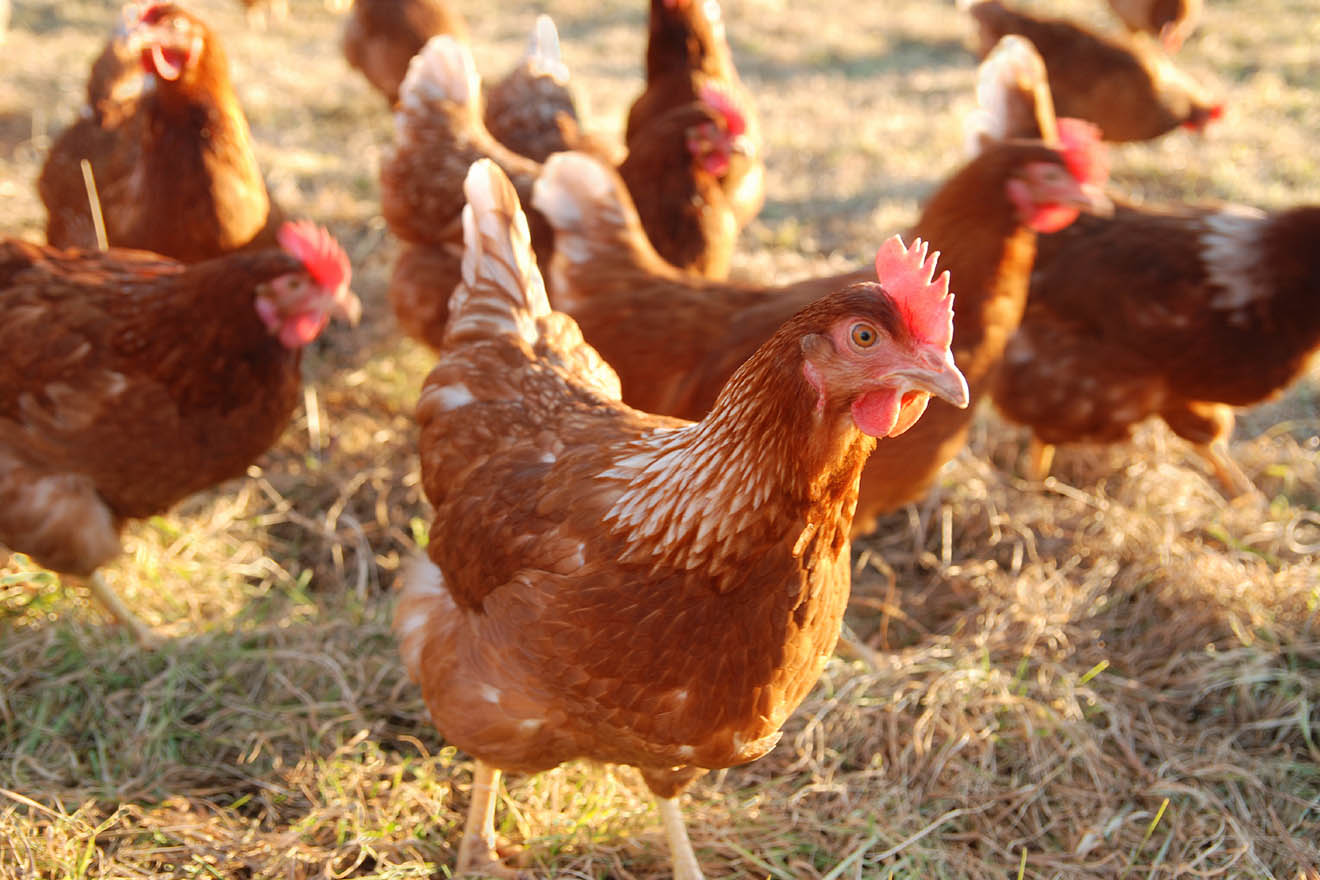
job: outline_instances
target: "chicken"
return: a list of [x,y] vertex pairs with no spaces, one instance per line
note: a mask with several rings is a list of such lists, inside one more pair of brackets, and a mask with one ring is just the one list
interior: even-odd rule
[[[127,25],[124,37],[129,53],[138,58],[150,82],[129,115],[100,146],[109,146],[110,153],[91,156],[107,239],[111,246],[148,250],[186,262],[197,262],[247,247],[273,248],[280,213],[273,208],[253,153],[249,129],[230,82],[227,59],[219,41],[202,21],[168,2],[126,6]],[[74,149],[52,151],[38,184],[49,215],[49,242],[55,246],[89,248],[99,245],[95,237],[86,238],[88,203]]]
[[326,232],[310,224],[287,224],[279,233],[282,249],[230,255],[189,266],[141,251],[79,252],[9,240],[0,244],[0,378],[0,543],[56,571],[89,579],[92,591],[142,642],[154,639],[96,572],[120,551],[119,532],[125,521],[159,514],[186,496],[236,476],[276,441],[300,399],[299,350],[316,337],[332,314],[356,321],[360,307],[348,287],[350,268],[343,252]]
[[349,64],[360,71],[374,87],[384,95],[391,106],[397,103],[399,89],[411,60],[433,35],[448,34],[461,41],[468,40],[468,28],[462,15],[445,0],[354,0],[343,30],[342,51]]
[[1177,52],[1198,23],[1202,8],[1202,0],[1108,0],[1109,6],[1130,31],[1148,33],[1157,38],[1169,53]]
[[[737,147],[720,176],[721,187],[733,209],[737,229],[743,228],[759,213],[764,201],[764,165],[760,155],[761,137],[754,102],[742,82],[733,63],[718,0],[651,0],[646,65],[646,88],[629,109],[625,138],[630,151],[654,137],[652,125],[675,109],[699,101],[708,101],[711,94],[722,96],[722,110],[739,138]],[[644,199],[629,180],[630,190],[645,220]],[[683,264],[657,245],[662,255],[679,266]]]
[[1313,245],[1320,230],[1320,206],[1304,206],[1270,215],[1242,207],[1156,209],[1121,204],[1111,218],[1086,218],[1067,230],[1042,239],[1026,317],[1010,344],[994,397],[1001,412],[1010,420],[1029,426],[1035,438],[1031,475],[1043,479],[1051,464],[1052,444],[1079,441],[1108,443],[1125,440],[1134,424],[1154,415],[1160,417],[1204,457],[1230,496],[1254,494],[1252,483],[1229,456],[1228,445],[1234,422],[1233,409],[1267,400],[1297,379],[1320,344],[1320,316],[1314,308],[1314,292],[1320,284],[1320,259]]
[[[406,277],[398,266],[391,287],[391,302],[404,328],[422,328],[421,339],[437,347],[444,334],[445,303],[425,304],[424,314],[404,314],[418,299],[411,294],[428,290],[445,300],[457,282],[458,255],[461,251],[460,213],[465,200],[460,187],[468,166],[479,157],[493,158],[510,177],[524,202],[530,202],[531,187],[542,165],[503,146],[487,130],[481,118],[479,79],[469,49],[449,36],[434,37],[413,62],[403,86],[396,119],[395,142],[381,169],[382,212],[394,234],[410,243],[429,248],[435,252],[409,264],[450,271],[416,278]],[[701,104],[676,110],[688,124],[671,131],[670,149],[687,156],[694,177],[706,174],[702,167],[716,165],[734,149],[725,119],[717,109]],[[528,213],[534,249],[541,260],[548,261],[554,238],[543,218],[535,211]],[[701,213],[683,217],[677,225],[699,231],[707,221]],[[676,240],[672,223],[660,238]],[[708,223],[720,230],[728,224]]]
[[1019,34],[1031,40],[1045,62],[1056,111],[1061,116],[1085,119],[1099,126],[1107,142],[1122,142],[1153,139],[1181,126],[1199,132],[1223,114],[1223,105],[1208,99],[1204,90],[1178,69],[1162,51],[1141,41],[1128,41],[1096,34],[1064,19],[1036,17],[1010,9],[998,0],[971,0],[970,11],[978,26],[980,54],[985,55],[1003,35]]
[[775,746],[783,722],[814,684],[836,641],[849,588],[849,523],[860,468],[877,441],[911,428],[932,394],[965,405],[967,388],[949,353],[952,297],[919,243],[908,251],[895,236],[876,258],[879,281],[840,289],[791,318],[732,376],[711,413],[698,424],[650,415],[622,404],[617,379],[566,315],[551,311],[514,188],[490,160],[476,163],[465,183],[463,282],[455,292],[439,362],[427,378],[417,407],[423,486],[436,511],[426,555],[405,576],[394,619],[404,663],[446,740],[477,758],[476,779],[455,873],[509,874],[495,855],[492,793],[501,771],[536,772],[579,757],[635,765],[660,803],[677,878],[701,878],[675,798],[704,771],[753,761]]
[[[767,288],[702,279],[666,264],[646,243],[622,186],[608,170],[584,157],[567,154],[551,158],[534,188],[534,203],[554,228],[556,248],[549,272],[553,303],[576,319],[585,337],[619,373],[624,401],[641,409],[683,418],[700,418],[710,409],[727,378],[787,318],[831,289],[860,279],[856,273]],[[935,192],[911,233],[946,251],[944,263],[960,289],[953,351],[968,380],[973,404],[989,389],[993,373],[1024,309],[1036,230],[1057,229],[1071,221],[1079,210],[1104,210],[1108,202],[1099,190],[1107,176],[1102,149],[1085,123],[1062,125],[1069,140],[1060,148],[1039,141],[1001,140],[1001,132],[1023,115],[1037,114],[1055,138],[1042,64],[1024,39],[1013,37],[981,65],[978,154]],[[863,472],[856,522],[859,531],[871,529],[874,516],[921,497],[940,469],[963,445],[973,414],[934,403],[919,425],[901,438],[880,445]],[[1046,108],[1026,110],[1039,97]]]

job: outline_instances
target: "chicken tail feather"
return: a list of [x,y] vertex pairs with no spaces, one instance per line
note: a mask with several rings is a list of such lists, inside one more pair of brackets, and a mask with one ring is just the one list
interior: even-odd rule
[[450,300],[450,322],[446,332],[446,344],[498,335],[517,335],[530,344],[540,336],[535,319],[551,314],[543,280],[532,250],[527,222],[513,185],[495,162],[482,158],[471,165],[463,186],[467,201],[462,214],[465,247],[462,263],[462,279]]
[[546,162],[533,187],[532,204],[547,219],[554,231],[556,260],[566,260],[569,264],[602,265],[637,256],[636,248],[650,247],[631,199],[618,176],[596,159],[583,153],[566,152],[552,155]]
[[411,60],[399,93],[399,104],[406,110],[421,110],[431,103],[441,101],[465,105],[475,105],[480,94],[480,78],[470,51],[466,45],[446,33],[432,37]]
[[570,76],[568,69],[562,59],[559,36],[553,20],[549,15],[542,14],[537,17],[528,45],[526,57],[529,68],[536,74],[548,76],[558,83],[565,84],[569,82]]

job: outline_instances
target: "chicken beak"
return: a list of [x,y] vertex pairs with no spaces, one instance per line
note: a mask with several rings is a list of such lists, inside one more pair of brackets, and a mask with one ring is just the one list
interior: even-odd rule
[[893,374],[895,378],[906,380],[912,389],[923,391],[940,398],[960,409],[968,407],[970,400],[969,388],[965,378],[954,362],[951,351],[945,350],[940,365],[934,368],[912,367],[897,371]]
[[750,158],[755,156],[756,152],[756,147],[752,140],[745,135],[738,135],[731,140],[730,145],[730,151],[734,154],[745,156]]
[[346,321],[351,326],[357,326],[361,318],[362,308],[360,300],[347,286],[341,288],[335,294],[332,314]]

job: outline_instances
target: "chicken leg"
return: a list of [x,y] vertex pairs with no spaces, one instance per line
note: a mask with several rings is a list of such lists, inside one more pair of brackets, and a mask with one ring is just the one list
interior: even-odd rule
[[133,613],[124,602],[105,580],[98,570],[84,580],[90,592],[120,624],[128,628],[135,639],[142,647],[150,649],[159,647],[163,639]]
[[477,759],[475,764],[470,805],[459,850],[455,872],[456,877],[464,875],[499,878],[503,880],[524,880],[528,875],[510,868],[502,862],[497,851],[494,824],[495,794],[498,790],[501,771]]
[[677,798],[673,798],[657,798],[658,807],[665,829],[670,848],[674,880],[705,880],[688,836]]
[[1028,478],[1036,482],[1043,482],[1048,475],[1052,466],[1055,449],[1053,444],[1044,443],[1034,436],[1031,437],[1030,444],[1028,472]]

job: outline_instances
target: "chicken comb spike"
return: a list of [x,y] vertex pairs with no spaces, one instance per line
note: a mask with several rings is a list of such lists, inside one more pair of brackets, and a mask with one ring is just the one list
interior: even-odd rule
[[279,229],[277,238],[281,248],[301,261],[314,280],[325,289],[335,291],[348,286],[351,279],[351,266],[346,254],[336,240],[323,228],[308,220],[285,222]]
[[562,58],[559,36],[553,20],[548,14],[540,14],[536,19],[525,56],[530,69],[536,74],[547,76],[562,85],[567,83],[570,78],[568,69]]
[[949,293],[949,274],[947,270],[934,278],[939,251],[928,256],[928,243],[919,238],[915,239],[911,247],[906,247],[897,233],[882,245],[875,258],[878,281],[898,306],[914,336],[927,343],[947,348],[951,343],[953,331],[953,295]]
[[411,59],[399,92],[399,105],[412,109],[423,109],[428,102],[440,100],[470,105],[480,94],[480,78],[469,48],[447,33],[431,37],[421,50]]
[[699,99],[714,109],[725,118],[728,131],[734,137],[740,136],[746,132],[746,119],[731,98],[724,91],[709,83],[702,86],[699,93]]
[[1058,122],[1058,142],[1066,164],[1070,172],[1079,182],[1103,187],[1107,183],[1109,175],[1109,153],[1102,140],[1102,132],[1096,125],[1083,120],[1072,118],[1060,118]]

